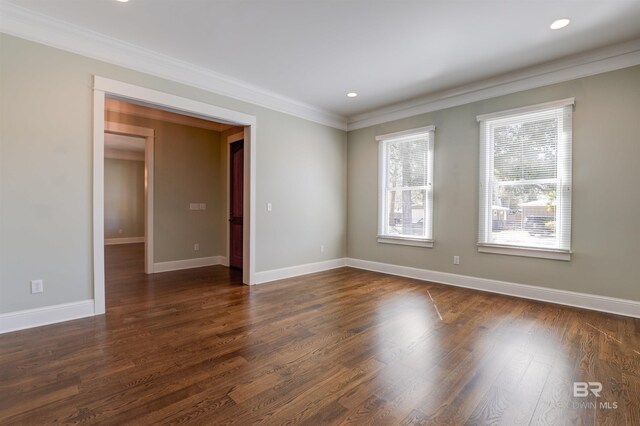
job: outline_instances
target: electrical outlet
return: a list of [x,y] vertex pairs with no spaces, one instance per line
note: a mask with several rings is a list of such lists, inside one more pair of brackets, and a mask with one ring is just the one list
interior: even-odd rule
[[321,245],[320,248],[320,252],[323,253],[324,253],[324,245]]
[[266,206],[266,210],[269,212],[273,211],[272,210],[272,203],[270,202],[268,202]]
[[199,209],[202,210],[206,210],[206,203],[200,203],[199,205]]
[[189,209],[192,210],[199,210],[200,208],[200,204],[198,203],[190,203],[189,205]]
[[43,280],[32,280],[31,283],[31,293],[34,294],[39,293],[43,293]]
[[194,251],[199,251],[200,247],[199,248],[199,243],[195,243],[194,246]]
[[460,263],[460,257],[458,256],[454,256],[454,257],[453,261],[454,265],[459,265]]

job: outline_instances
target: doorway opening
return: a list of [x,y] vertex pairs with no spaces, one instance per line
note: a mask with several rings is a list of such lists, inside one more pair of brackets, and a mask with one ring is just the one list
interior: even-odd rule
[[[255,283],[255,121],[255,117],[196,101],[96,76],[94,88],[94,289],[95,314],[105,313],[105,243],[145,244],[144,270],[146,274],[218,264],[227,266],[231,264],[242,271],[242,282],[249,285]],[[127,235],[121,221],[105,211],[105,172],[110,173],[104,161],[113,153],[115,143],[137,150],[136,159],[144,158],[144,237]],[[148,123],[169,117],[176,125],[184,127],[194,123],[218,126],[220,151],[218,155],[226,170],[215,172],[220,179],[221,195],[216,199],[207,199],[191,190],[195,187],[212,186],[211,179],[207,180],[207,168],[196,163],[211,156],[201,152],[186,158],[181,151],[167,152],[168,146],[185,146],[184,138],[174,136],[175,143],[160,142],[158,131]],[[219,227],[218,246],[212,248],[208,232],[200,232],[195,228],[217,214],[224,215],[224,220]],[[135,115],[156,114],[139,122],[134,119],[114,120],[121,114]],[[168,160],[178,165],[172,177],[166,177]],[[190,182],[179,183],[193,168],[195,176]],[[192,256],[184,255],[185,248],[197,253]],[[137,206],[122,211],[140,210]],[[163,185],[159,194],[160,182],[171,182]],[[243,141],[241,149],[237,149],[239,140]],[[139,150],[144,140],[144,154]],[[172,223],[166,218],[179,218]],[[167,187],[174,191],[167,195]],[[175,123],[176,117],[183,122]]]
[[144,272],[149,274],[154,272],[153,235],[154,217],[153,213],[154,199],[154,128],[135,126],[115,121],[105,120],[104,163],[105,245],[129,244],[144,243]]

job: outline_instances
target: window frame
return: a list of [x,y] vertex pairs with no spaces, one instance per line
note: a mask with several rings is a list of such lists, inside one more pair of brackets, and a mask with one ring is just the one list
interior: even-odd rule
[[[433,183],[434,153],[434,139],[435,127],[434,125],[375,136],[378,143],[378,226],[377,243],[393,244],[432,248],[434,243],[433,236],[433,213],[434,187]],[[427,142],[427,180],[424,186],[414,187],[426,190],[425,203],[425,237],[419,237],[385,234],[385,225],[388,221],[387,196],[387,144],[405,138],[418,137],[425,134]]]
[[[572,156],[573,135],[572,130],[572,115],[575,104],[575,98],[570,98],[477,116],[477,120],[480,124],[480,148],[479,200],[478,221],[479,225],[477,246],[479,252],[540,258],[547,259],[571,261],[571,252]],[[491,133],[493,127],[511,122],[526,122],[530,119],[535,119],[535,115],[562,109],[563,118],[559,124],[559,132],[556,178],[552,179],[558,186],[558,195],[556,199],[556,221],[560,223],[556,228],[559,245],[563,245],[567,248],[559,248],[524,245],[495,243],[490,240],[492,211],[492,194],[494,149],[488,149],[487,144],[493,144]],[[530,182],[541,181],[547,181],[551,179],[534,179]]]

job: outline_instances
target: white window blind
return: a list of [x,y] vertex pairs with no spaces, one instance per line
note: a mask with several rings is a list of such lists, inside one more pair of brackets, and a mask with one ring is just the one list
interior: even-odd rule
[[380,197],[379,214],[380,222],[378,238],[379,242],[407,243],[411,245],[431,245],[415,243],[419,241],[432,242],[433,183],[433,140],[434,126],[376,137],[380,145]]
[[488,247],[522,249],[537,257],[548,257],[534,253],[547,252],[565,253],[565,257],[550,257],[568,260],[571,244],[572,111],[574,100],[569,99],[520,109],[480,116],[480,175],[479,248]]

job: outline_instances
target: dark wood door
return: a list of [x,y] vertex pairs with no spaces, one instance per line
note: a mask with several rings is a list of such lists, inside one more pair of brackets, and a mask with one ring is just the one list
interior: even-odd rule
[[238,141],[231,144],[230,149],[230,217],[229,221],[230,225],[229,232],[230,237],[229,258],[229,263],[231,267],[242,269],[243,265],[243,188],[244,166],[244,141]]

